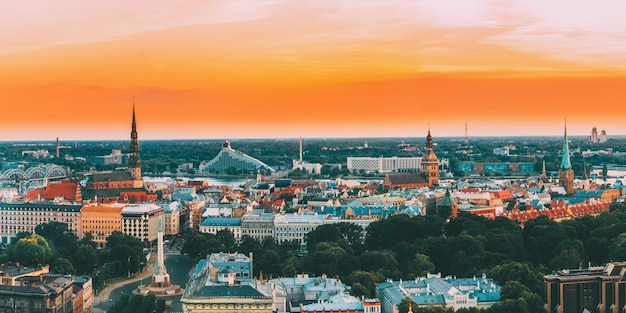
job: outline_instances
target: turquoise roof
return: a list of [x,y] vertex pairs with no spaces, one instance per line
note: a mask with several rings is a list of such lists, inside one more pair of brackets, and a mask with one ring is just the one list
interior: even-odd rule
[[220,298],[242,298],[265,299],[272,298],[267,297],[251,286],[245,285],[241,286],[236,286],[232,287],[226,286],[204,286],[200,288],[200,289],[193,293],[193,297]]
[[398,305],[406,297],[405,292],[411,293],[411,299],[419,305],[446,305],[446,299],[452,299],[456,293],[467,294],[469,298],[476,298],[479,303],[492,302],[500,301],[500,287],[494,280],[483,278],[462,278],[458,279],[449,277],[443,278],[434,276],[426,278],[422,277],[415,280],[397,281],[389,281],[377,284],[377,289],[385,299],[394,305]]
[[560,169],[563,170],[572,170],[570,158],[570,154],[567,135],[566,127],[565,125],[564,137],[562,153],[562,161]]
[[216,217],[207,217],[202,221],[201,226],[240,226],[241,224],[241,218]]

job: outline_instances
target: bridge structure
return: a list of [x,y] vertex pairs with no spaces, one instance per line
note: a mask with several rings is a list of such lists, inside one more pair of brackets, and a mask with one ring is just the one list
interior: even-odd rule
[[58,165],[52,164],[46,164],[44,165],[34,166],[29,168],[25,170],[18,168],[13,168],[0,172],[0,180],[30,181],[34,180],[55,179],[63,178],[68,176],[68,172],[65,168]]

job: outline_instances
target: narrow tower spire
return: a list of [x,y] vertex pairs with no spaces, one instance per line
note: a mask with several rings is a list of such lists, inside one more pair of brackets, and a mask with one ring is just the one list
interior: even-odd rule
[[132,115],[132,122],[131,131],[130,138],[131,136],[130,149],[130,153],[128,161],[128,165],[131,176],[134,182],[133,184],[135,188],[143,186],[143,182],[141,178],[141,162],[139,153],[140,151],[136,124],[135,105],[134,98],[133,96]]
[[542,175],[541,177],[545,179],[547,177],[546,164],[544,159],[543,164],[542,171]]
[[566,119],[565,121],[564,136],[562,154],[561,170],[570,170],[571,168],[571,164],[569,147],[567,134],[566,123]]
[[421,168],[421,172],[425,174],[428,181],[429,187],[434,185],[438,185],[439,171],[439,164],[436,155],[433,150],[433,141],[432,137],[430,133],[430,123],[428,129],[428,134],[426,138],[426,147],[424,155],[422,157]]
[[571,165],[569,147],[567,135],[566,124],[565,120],[564,141],[563,140],[562,162],[559,171],[559,185],[565,188],[566,192],[569,194],[573,194],[575,190],[574,189],[573,180],[574,182],[574,174]]
[[303,160],[303,141],[302,137],[300,137],[299,148],[299,161],[302,162]]

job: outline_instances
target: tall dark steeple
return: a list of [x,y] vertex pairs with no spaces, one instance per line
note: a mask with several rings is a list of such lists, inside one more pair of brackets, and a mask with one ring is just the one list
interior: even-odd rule
[[564,135],[562,154],[562,160],[561,165],[559,169],[559,185],[565,188],[568,194],[574,194],[574,189],[573,185],[574,175],[571,164],[569,147],[567,133],[566,124],[565,120]]
[[139,153],[140,151],[136,126],[135,108],[134,99],[133,99],[132,122],[131,136],[130,149],[130,153],[128,161],[128,165],[130,173],[132,177],[135,182],[133,187],[142,187],[143,183],[141,177],[141,162]]

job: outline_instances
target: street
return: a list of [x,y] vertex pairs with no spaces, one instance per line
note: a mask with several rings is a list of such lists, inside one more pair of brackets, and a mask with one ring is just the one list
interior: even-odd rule
[[[181,255],[179,251],[174,251],[170,252],[166,252],[164,261],[167,272],[170,276],[170,280],[173,284],[180,285],[183,289],[188,281],[189,273],[195,265],[189,257],[185,255]],[[132,294],[132,291],[140,285],[149,284],[150,282],[150,278],[142,280],[125,285],[115,289],[110,294],[108,300],[101,303],[97,300],[94,300],[94,312],[105,312],[113,303],[119,299],[122,294]],[[180,302],[180,296],[176,296],[178,297],[162,298],[166,300],[172,300],[172,307],[167,309],[168,312],[182,312],[182,306]]]

